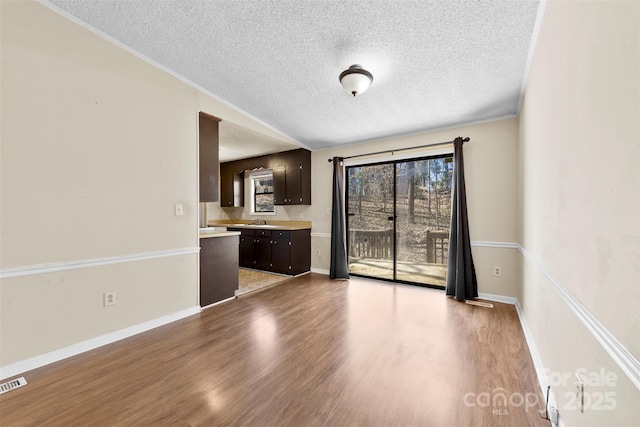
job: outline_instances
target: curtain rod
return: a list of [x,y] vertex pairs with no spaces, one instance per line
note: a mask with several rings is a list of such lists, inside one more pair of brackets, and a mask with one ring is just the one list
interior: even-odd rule
[[[451,144],[455,141],[451,140],[453,141],[449,141],[424,145],[420,146],[410,147],[406,148],[392,149],[371,153],[349,156],[341,158],[344,159],[348,159],[353,158],[370,156],[387,153],[391,153],[393,156],[393,153],[402,151],[413,150],[422,148],[439,146],[449,144]],[[466,137],[461,140],[464,142],[470,141],[470,137]],[[332,162],[331,157],[327,162]]]

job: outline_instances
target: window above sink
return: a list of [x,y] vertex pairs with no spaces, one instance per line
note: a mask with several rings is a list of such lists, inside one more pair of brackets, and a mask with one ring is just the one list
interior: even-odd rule
[[276,208],[274,204],[273,178],[273,174],[271,170],[263,170],[250,174],[251,194],[251,215],[276,215]]

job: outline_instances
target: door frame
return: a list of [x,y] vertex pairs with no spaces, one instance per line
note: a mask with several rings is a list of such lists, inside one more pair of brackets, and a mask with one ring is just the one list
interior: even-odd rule
[[349,265],[349,255],[350,251],[349,232],[349,179],[348,171],[352,168],[393,164],[393,237],[392,242],[393,264],[393,279],[375,277],[354,273],[349,273],[351,276],[362,277],[394,283],[405,284],[435,289],[444,290],[446,286],[415,282],[397,279],[397,176],[397,164],[451,157],[453,156],[453,152],[448,153],[441,153],[430,155],[421,155],[418,157],[410,157],[380,161],[345,165],[345,188],[344,195],[345,217],[347,256],[347,262]]

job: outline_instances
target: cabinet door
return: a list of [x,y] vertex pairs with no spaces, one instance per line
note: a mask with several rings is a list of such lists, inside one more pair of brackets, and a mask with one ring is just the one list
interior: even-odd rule
[[284,238],[273,238],[271,241],[271,271],[286,274],[290,274],[290,241],[288,237]]
[[238,165],[231,162],[229,163],[222,163],[220,167],[220,207],[240,207],[244,206],[244,172],[237,172]]
[[218,129],[218,122],[213,117],[200,113],[199,118],[199,176],[200,202],[214,202],[218,201],[218,191],[219,161],[218,152],[219,148]]
[[291,232],[291,270],[289,274],[297,275],[310,270],[311,260],[311,243],[310,230],[296,230]]
[[263,270],[269,270],[271,263],[271,237],[255,237],[255,268]]
[[233,174],[229,166],[223,163],[220,167],[220,207],[233,207],[233,192],[234,188],[233,179]]
[[225,237],[204,238],[200,240],[200,305],[203,307],[227,298],[233,297],[238,287],[238,252],[237,250],[238,240],[237,236],[223,236]]
[[287,204],[286,181],[286,167],[277,167],[272,170],[273,176],[274,205],[283,205]]
[[288,165],[286,169],[286,192],[287,204],[301,204],[301,176],[302,166],[297,164]]
[[250,268],[255,268],[255,237],[247,235],[240,235],[239,261],[240,266]]

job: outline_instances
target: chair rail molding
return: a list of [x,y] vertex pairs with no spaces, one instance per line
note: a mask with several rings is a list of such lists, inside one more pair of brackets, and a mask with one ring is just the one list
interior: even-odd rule
[[627,349],[595,316],[558,280],[519,244],[518,249],[525,259],[539,271],[551,286],[574,313],[620,368],[629,378],[639,391],[640,389],[640,361],[631,354]]
[[199,253],[200,247],[189,247],[183,248],[140,253],[82,260],[77,261],[49,263],[45,264],[30,265],[18,267],[8,268],[0,270],[0,279],[55,272],[60,271],[99,266],[154,259],[168,257]]

